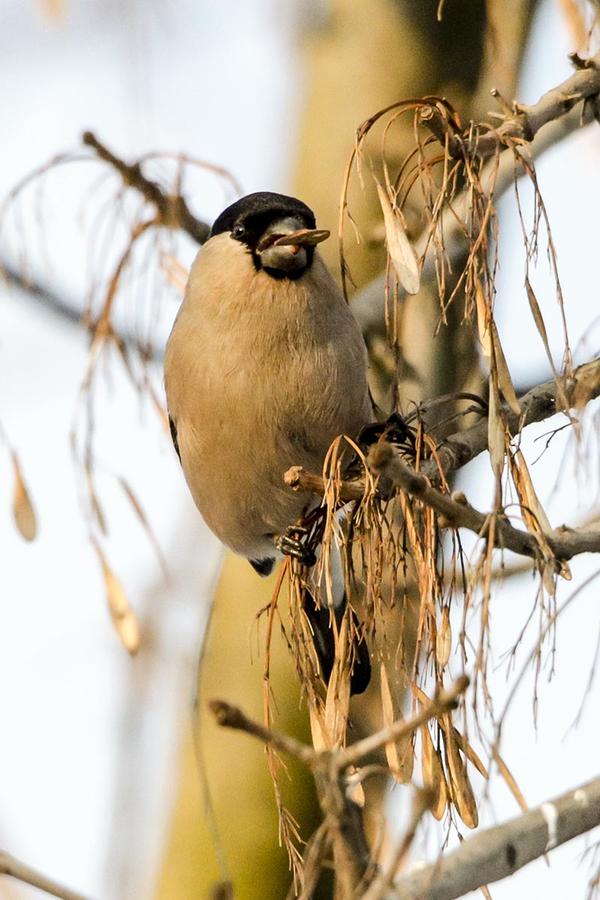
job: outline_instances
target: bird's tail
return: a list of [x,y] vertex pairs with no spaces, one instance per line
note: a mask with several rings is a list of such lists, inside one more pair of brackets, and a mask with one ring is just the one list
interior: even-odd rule
[[323,679],[328,684],[335,660],[336,645],[332,618],[339,630],[345,614],[349,615],[350,655],[350,694],[359,694],[365,691],[370,681],[371,673],[371,666],[369,650],[363,631],[363,626],[353,608],[348,606],[347,598],[344,593],[341,601],[332,610],[324,604],[318,605],[311,590],[305,586],[303,600],[303,607],[312,631],[314,644]]

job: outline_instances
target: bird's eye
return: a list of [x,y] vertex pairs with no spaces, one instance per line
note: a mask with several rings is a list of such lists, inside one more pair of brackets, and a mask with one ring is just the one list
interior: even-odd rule
[[245,233],[245,229],[243,225],[239,224],[238,224],[234,226],[232,233],[235,238],[239,238],[243,236]]

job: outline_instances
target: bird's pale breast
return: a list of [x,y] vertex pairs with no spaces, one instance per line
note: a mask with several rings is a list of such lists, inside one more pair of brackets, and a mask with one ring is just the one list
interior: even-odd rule
[[343,298],[317,253],[312,267],[300,280],[275,279],[262,271],[255,271],[249,255],[225,233],[210,240],[200,252],[193,267],[186,295],[168,343],[165,364],[165,381],[169,411],[174,418],[183,470],[196,504],[214,534],[237,553],[259,558],[273,552],[272,536],[282,533],[302,512],[310,498],[293,492],[283,484],[283,473],[295,463],[320,472],[329,445],[339,433],[355,436],[371,416],[366,377],[366,353],[362,336]]

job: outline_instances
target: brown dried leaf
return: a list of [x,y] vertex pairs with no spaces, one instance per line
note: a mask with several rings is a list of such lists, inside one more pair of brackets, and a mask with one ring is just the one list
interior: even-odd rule
[[378,195],[384,218],[387,248],[394,270],[399,281],[406,292],[410,294],[417,294],[420,287],[420,274],[418,261],[414,249],[407,236],[399,209],[393,209],[385,189],[377,182]]
[[12,458],[14,477],[13,500],[13,515],[16,526],[22,537],[27,541],[31,541],[35,538],[37,531],[37,523],[34,508],[24,480],[18,458],[13,451]]
[[459,745],[454,735],[450,716],[444,715],[441,720],[446,758],[446,766],[450,777],[451,785],[452,800],[464,824],[470,828],[476,828],[478,824],[478,813],[474,794],[466,770],[466,765],[461,756]]
[[432,813],[438,821],[443,817],[447,804],[447,790],[440,756],[433,743],[427,724],[421,728],[422,740],[422,768],[424,785],[432,790],[433,796]]
[[436,634],[436,658],[438,665],[443,669],[447,664],[450,656],[452,640],[452,634],[449,616],[449,608],[447,605],[442,607],[441,622]]
[[[509,459],[513,481],[517,490],[523,519],[529,531],[537,538],[545,558],[545,562],[541,570],[544,586],[547,592],[553,596],[556,588],[555,580],[556,568],[556,561],[544,533],[551,531],[551,525],[535,490],[528,467],[521,451],[517,450],[515,454],[509,454]],[[570,579],[570,569],[566,563],[566,579]]]
[[[395,780],[401,783],[408,783],[412,776],[414,758],[413,749],[413,735],[409,734],[395,742],[390,742],[385,745],[385,751],[388,765]],[[382,662],[380,670],[381,697],[383,725],[387,729],[396,721],[403,721],[402,713],[396,715],[386,670]]]

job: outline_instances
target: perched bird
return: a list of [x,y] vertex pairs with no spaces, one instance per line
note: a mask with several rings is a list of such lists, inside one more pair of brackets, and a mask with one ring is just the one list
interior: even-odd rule
[[[294,492],[283,483],[283,473],[294,464],[319,473],[331,442],[342,433],[354,437],[373,416],[367,381],[367,358],[363,337],[341,293],[315,246],[330,234],[316,229],[314,213],[302,201],[275,193],[255,192],[232,204],[220,214],[192,266],[184,298],[168,341],[165,359],[165,384],[172,437],[193,499],[210,529],[234,552],[246,557],[259,574],[268,575],[282,549],[295,551],[289,529],[315,501],[310,495]],[[311,625],[323,676],[327,682],[335,657],[329,609],[317,608],[309,592],[304,605]],[[367,646],[359,631],[350,687],[355,694],[365,689],[371,673]],[[340,623],[345,599],[341,598],[334,614]]]

